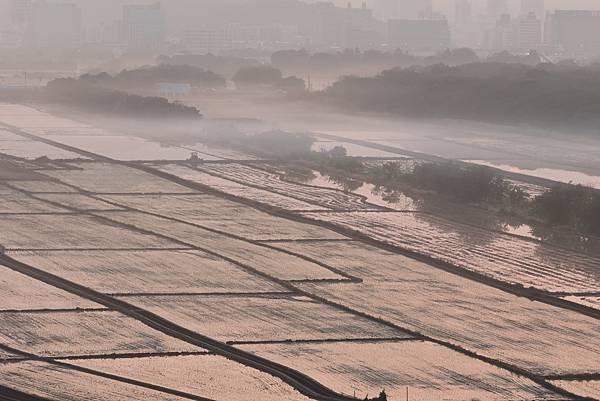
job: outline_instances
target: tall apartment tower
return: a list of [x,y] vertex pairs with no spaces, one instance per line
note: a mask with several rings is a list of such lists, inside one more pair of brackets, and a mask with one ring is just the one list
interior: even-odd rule
[[124,38],[130,48],[135,49],[146,49],[158,47],[164,42],[165,36],[165,13],[160,3],[155,3],[148,5],[127,5],[123,6],[123,32]]
[[543,19],[545,12],[545,0],[521,0],[521,11],[520,13],[522,17],[527,17],[531,13],[535,14],[536,18]]

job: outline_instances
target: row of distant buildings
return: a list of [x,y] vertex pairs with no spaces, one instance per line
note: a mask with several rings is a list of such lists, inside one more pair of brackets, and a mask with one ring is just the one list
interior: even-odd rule
[[143,50],[160,50],[166,46],[191,53],[216,53],[229,50],[244,49],[277,50],[291,48],[305,48],[316,51],[352,48],[393,50],[398,48],[413,52],[433,52],[453,47],[465,46],[492,51],[508,50],[525,52],[533,49],[559,53],[568,58],[600,54],[600,11],[578,10],[574,11],[560,10],[550,13],[545,12],[544,0],[522,0],[520,16],[515,17],[510,14],[506,0],[488,0],[487,12],[483,16],[475,13],[471,0],[455,0],[455,14],[449,19],[433,10],[432,0],[378,0],[373,11],[364,3],[358,6],[337,7],[327,2],[302,5],[302,14],[292,21],[272,21],[260,24],[236,23],[196,26],[180,29],[176,35],[167,36],[167,14],[161,3],[123,6],[121,18],[109,24],[101,24],[91,27],[83,27],[81,10],[75,3],[40,0],[11,0],[13,30],[2,32],[1,43],[4,47],[28,46],[28,48],[74,50],[85,44],[93,44],[120,51]]

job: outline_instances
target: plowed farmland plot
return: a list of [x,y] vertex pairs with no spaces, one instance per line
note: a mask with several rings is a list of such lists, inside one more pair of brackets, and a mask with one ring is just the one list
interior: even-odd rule
[[2,129],[0,129],[0,144],[3,142],[10,141],[8,142],[17,141],[28,141],[27,139],[22,136],[18,135]]
[[35,197],[51,202],[59,204],[65,208],[74,209],[81,211],[98,211],[123,210],[123,209],[106,202],[81,194],[39,194]]
[[54,141],[80,149],[117,160],[125,161],[146,160],[187,160],[193,151],[180,147],[172,146],[166,146],[156,142],[152,142],[138,137],[110,135],[55,135],[45,137]]
[[1,185],[0,186],[0,214],[13,213],[26,213],[69,212],[66,209],[38,200],[32,198],[20,192]]
[[221,234],[209,231],[195,226],[141,213],[131,212],[111,212],[102,214],[110,219],[164,235],[211,252],[215,252],[220,256],[252,268],[276,278],[284,280],[307,280],[322,279],[345,280],[345,278],[320,265],[293,255],[288,254],[278,250],[265,247]]
[[573,312],[520,298],[483,286],[471,286],[469,282],[455,281],[441,273],[422,274],[417,271],[407,272],[404,281],[370,282],[355,285],[299,283],[298,287],[313,294],[437,339],[443,340],[486,356],[507,362],[541,374],[578,373],[596,372],[600,363],[599,320]]
[[29,394],[54,400],[67,401],[162,401],[183,401],[187,399],[157,391],[85,373],[39,361],[27,361],[0,365],[0,384]]
[[33,279],[0,265],[0,311],[15,310],[54,309],[76,308],[99,307],[100,305],[94,303]]
[[12,360],[18,358],[19,358],[19,356],[15,354],[13,354],[7,351],[0,349],[0,362],[8,360]]
[[42,157],[46,157],[52,160],[61,160],[84,159],[88,158],[76,153],[72,152],[41,142],[30,140],[16,140],[14,141],[0,141],[0,153],[23,159],[32,160]]
[[11,181],[10,185],[14,187],[28,192],[35,193],[74,193],[78,191],[71,187],[52,181],[44,181],[32,180],[30,181]]
[[89,125],[78,122],[72,120],[59,117],[48,114],[29,107],[21,107],[23,108],[10,110],[4,109],[0,115],[0,123],[2,123],[24,129],[29,128],[80,128],[84,129],[89,127]]
[[565,299],[571,302],[577,303],[591,308],[598,309],[600,310],[600,296],[567,296],[562,298]]
[[155,236],[137,232],[114,225],[108,225],[95,218],[82,215],[0,215],[0,224],[4,229],[0,231],[0,244],[8,249],[90,249],[115,248],[119,249],[136,248],[156,248],[173,247],[173,243]]
[[417,341],[402,341],[390,343],[358,343],[280,344],[243,345],[239,347],[268,359],[288,366],[310,376],[330,388],[349,395],[356,393],[357,399],[376,396],[384,388],[390,400],[405,400],[407,386],[411,399],[427,401],[450,400],[516,400],[557,399],[561,397],[538,385],[530,380],[435,344]]
[[583,380],[579,381],[573,380],[557,380],[550,382],[553,384],[572,393],[582,397],[587,397],[593,399],[600,400],[600,380],[593,380],[587,381]]
[[111,195],[101,197],[118,204],[199,225],[253,240],[308,239],[339,239],[344,237],[330,230],[316,225],[301,223],[267,214],[251,207],[209,195],[151,195],[141,196]]
[[44,173],[66,183],[80,188],[90,192],[105,193],[188,193],[193,191],[187,188],[136,169],[114,164],[100,163],[73,163],[72,166],[80,170],[74,170],[48,171]]
[[27,352],[42,356],[54,357],[135,353],[175,352],[188,351],[202,351],[201,349],[167,336],[117,312],[104,311],[90,312],[81,312],[21,313],[0,313],[0,343]]
[[223,260],[198,251],[102,251],[98,252],[66,251],[54,251],[52,252],[11,252],[10,256],[22,262],[104,293],[197,293],[230,292],[270,292],[285,291],[282,287],[267,280],[246,272]]
[[596,291],[600,286],[600,259],[575,252],[545,245],[448,221],[425,214],[403,213],[371,213],[353,212],[351,213],[329,213],[325,214],[311,213],[304,214],[311,218],[328,222],[363,233],[373,238],[408,250],[413,251],[507,282],[530,286],[549,291],[568,292],[585,292]]
[[310,400],[279,379],[264,373],[218,356],[210,355],[176,357],[123,359],[115,360],[96,360],[76,361],[75,364],[99,371],[171,388],[188,393],[217,400],[254,401],[258,400],[273,401],[306,401]]
[[245,198],[275,207],[290,210],[315,210],[317,207],[306,202],[263,189],[252,187],[183,166],[172,165],[156,167],[160,170],[178,177],[184,179],[210,187],[226,194]]
[[313,301],[306,297],[276,296],[252,296],[179,296],[127,297],[127,302],[151,311],[167,319],[194,331],[222,341],[272,341],[326,339],[406,337],[402,333],[371,321]]
[[306,291],[371,315],[380,317],[395,324],[494,358],[500,359],[545,374],[572,372],[584,373],[597,371],[600,364],[600,323],[595,319],[570,311],[531,301],[443,271],[406,257],[360,243],[320,243],[316,244],[304,243],[277,243],[278,247],[302,253],[364,280],[363,284],[321,285],[305,283],[295,285]]
[[283,181],[278,174],[266,172],[252,167],[240,164],[208,164],[198,167],[203,171],[219,177],[271,191],[283,195],[289,196],[322,207],[330,209],[346,209],[355,210],[378,209],[373,205],[367,204],[364,198],[354,194],[327,188],[305,185]]

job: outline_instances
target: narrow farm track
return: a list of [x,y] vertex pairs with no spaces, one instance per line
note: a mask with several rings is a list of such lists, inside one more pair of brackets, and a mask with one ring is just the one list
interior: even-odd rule
[[17,261],[2,253],[0,257],[0,263],[13,270],[45,283],[105,306],[137,320],[163,333],[227,358],[234,361],[267,373],[282,380],[309,398],[322,401],[350,401],[355,399],[335,392],[307,376],[290,368],[259,357],[179,326],[159,316],[122,301],[100,293],[88,288],[40,270]]

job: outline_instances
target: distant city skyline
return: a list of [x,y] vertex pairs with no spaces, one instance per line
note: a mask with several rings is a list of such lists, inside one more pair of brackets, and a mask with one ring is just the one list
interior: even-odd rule
[[[157,0],[46,0],[50,2],[74,3],[82,6],[83,25],[95,24],[103,22],[107,23],[119,17],[124,4],[151,4]],[[217,4],[243,2],[250,3],[255,0],[169,0],[163,2],[170,19],[176,18],[180,15],[188,15],[196,13],[206,14],[211,8],[211,4]],[[546,6],[547,10],[560,9],[600,9],[600,0],[546,0]],[[453,17],[455,8],[455,0],[433,0],[433,9],[446,15],[449,19]],[[10,0],[0,0],[0,30],[5,29],[10,22]],[[487,0],[471,0],[473,7],[474,15],[484,13]],[[364,0],[330,0],[336,5],[345,7],[349,3],[354,7],[360,7]],[[521,0],[508,0],[510,11],[516,15],[520,9]],[[379,0],[366,0],[367,7],[373,8]],[[180,5],[181,9],[173,11],[174,6],[169,6],[169,3]],[[314,2],[322,0],[304,0],[308,2]]]

